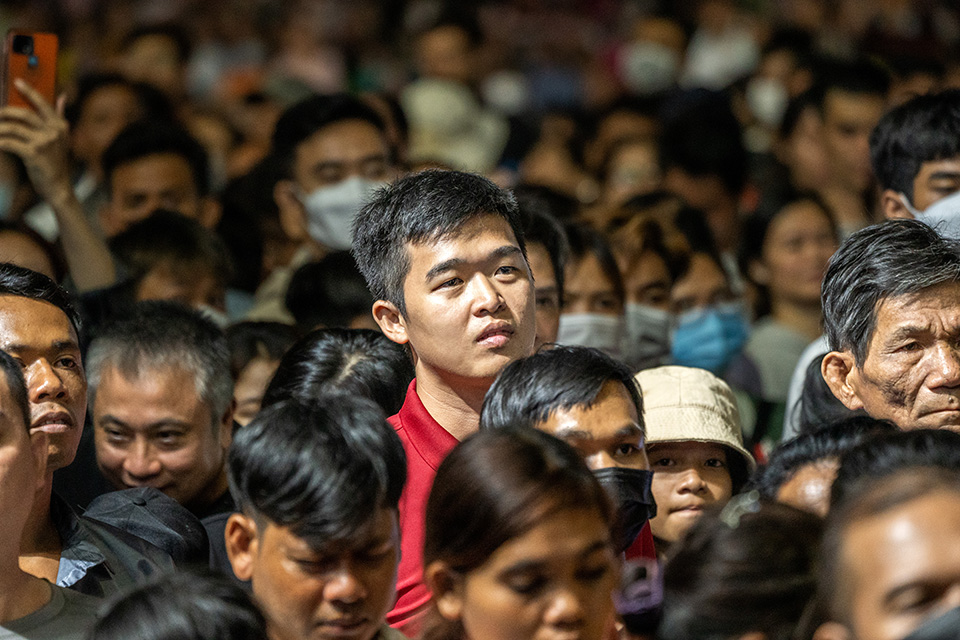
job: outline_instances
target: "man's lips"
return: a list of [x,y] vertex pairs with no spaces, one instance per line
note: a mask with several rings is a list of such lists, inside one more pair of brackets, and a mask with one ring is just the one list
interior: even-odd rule
[[690,514],[690,515],[703,513],[704,505],[702,504],[691,504],[693,505],[688,505],[674,508],[670,510],[671,513]]
[[499,322],[488,325],[477,338],[477,342],[486,346],[495,347],[503,346],[510,338],[514,334],[514,329],[509,323],[503,322]]
[[75,422],[70,414],[65,411],[51,411],[42,415],[32,422],[31,427],[31,431],[36,430],[48,433],[59,433],[67,431],[71,429],[75,426]]
[[352,637],[362,633],[369,627],[369,621],[367,618],[340,618],[318,622],[318,626],[324,635],[333,636],[337,636]]

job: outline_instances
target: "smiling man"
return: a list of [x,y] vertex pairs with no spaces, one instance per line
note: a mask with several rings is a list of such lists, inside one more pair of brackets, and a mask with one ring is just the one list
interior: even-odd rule
[[874,418],[890,420],[902,429],[945,428],[960,431],[960,242],[943,238],[927,225],[914,220],[893,220],[861,230],[848,238],[831,260],[821,289],[825,331],[831,351],[822,359],[821,373],[834,395],[850,410],[863,409]]
[[458,441],[477,429],[483,397],[503,367],[514,360],[532,354],[536,327],[532,277],[526,260],[524,240],[514,198],[481,176],[451,171],[427,171],[402,179],[382,192],[360,212],[354,223],[353,253],[374,297],[373,315],[384,334],[395,342],[409,345],[417,373],[399,413],[390,419],[404,445],[408,460],[407,486],[399,506],[403,552],[397,580],[398,602],[387,621],[411,636],[417,633],[430,596],[422,580],[423,525],[426,502],[437,466]]
[[67,466],[74,460],[84,424],[87,384],[79,348],[79,317],[70,302],[68,294],[46,276],[14,265],[0,263],[0,348],[10,354],[22,368],[27,386],[31,434],[44,433],[47,438],[46,471],[21,541],[20,566],[26,572],[55,584],[100,597],[113,593],[159,571],[173,567],[170,557],[150,545],[123,532],[76,514],[66,502],[53,492],[53,472]]
[[93,416],[97,462],[102,473],[115,488],[154,487],[202,518],[234,510],[226,480],[226,453],[232,438],[233,399],[226,336],[210,321],[189,308],[169,302],[140,302],[131,316],[106,327],[91,345],[88,358],[90,379],[89,399]]

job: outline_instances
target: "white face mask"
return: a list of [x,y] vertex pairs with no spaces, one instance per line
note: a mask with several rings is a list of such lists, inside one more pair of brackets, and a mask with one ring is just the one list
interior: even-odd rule
[[778,127],[781,121],[789,100],[788,92],[781,82],[771,78],[755,77],[748,82],[746,89],[746,99],[750,110],[761,123],[770,127]]
[[637,370],[658,366],[668,363],[670,356],[670,335],[674,316],[667,311],[636,303],[628,303],[625,308],[625,331],[621,351],[624,361]]
[[625,46],[621,52],[619,62],[621,79],[628,88],[635,93],[643,95],[654,94],[672,87],[679,74],[681,62],[676,51],[658,43],[650,42],[634,42]]
[[623,332],[623,317],[592,313],[580,313],[578,314],[564,314],[560,315],[557,343],[562,345],[590,347],[598,349],[615,358],[620,357],[620,348]]
[[960,240],[960,190],[935,202],[921,212],[912,206],[905,194],[899,194],[904,205],[916,219],[937,230],[940,235],[955,240]]
[[330,186],[320,187],[302,197],[302,202],[307,214],[308,232],[313,240],[333,250],[346,250],[351,248],[353,219],[362,207],[372,198],[373,192],[385,184],[357,176],[352,176]]

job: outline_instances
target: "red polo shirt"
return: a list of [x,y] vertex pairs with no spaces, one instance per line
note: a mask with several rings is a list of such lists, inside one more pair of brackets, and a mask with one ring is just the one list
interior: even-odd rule
[[422,558],[424,541],[425,509],[436,471],[443,459],[459,441],[442,427],[426,410],[416,392],[416,379],[410,384],[402,409],[388,420],[402,441],[407,460],[407,480],[399,505],[399,520],[401,531],[401,557],[398,569],[396,605],[387,615],[387,622],[409,637],[418,636],[431,595],[422,579]]

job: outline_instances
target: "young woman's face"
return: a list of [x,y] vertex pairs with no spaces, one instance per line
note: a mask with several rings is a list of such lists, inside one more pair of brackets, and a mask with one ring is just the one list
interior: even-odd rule
[[579,259],[571,259],[566,266],[564,288],[564,303],[562,311],[565,314],[575,314],[590,313],[617,316],[623,314],[623,301],[618,295],[613,281],[605,271],[598,258],[589,252]]
[[761,272],[775,304],[779,300],[789,301],[800,304],[819,305],[821,282],[829,259],[837,247],[837,241],[832,227],[823,210],[815,202],[801,201],[786,206],[770,224],[762,249]]
[[612,592],[618,582],[618,565],[603,518],[596,509],[563,509],[547,517],[524,534],[506,542],[493,553],[483,565],[463,576],[455,590],[456,610],[469,640],[599,640],[613,621]]
[[672,543],[681,538],[701,516],[704,509],[712,504],[726,502],[732,496],[732,480],[729,472],[726,449],[720,444],[686,441],[648,444],[649,467],[654,471],[652,491],[657,504],[657,516],[650,521],[652,532],[656,538]]

